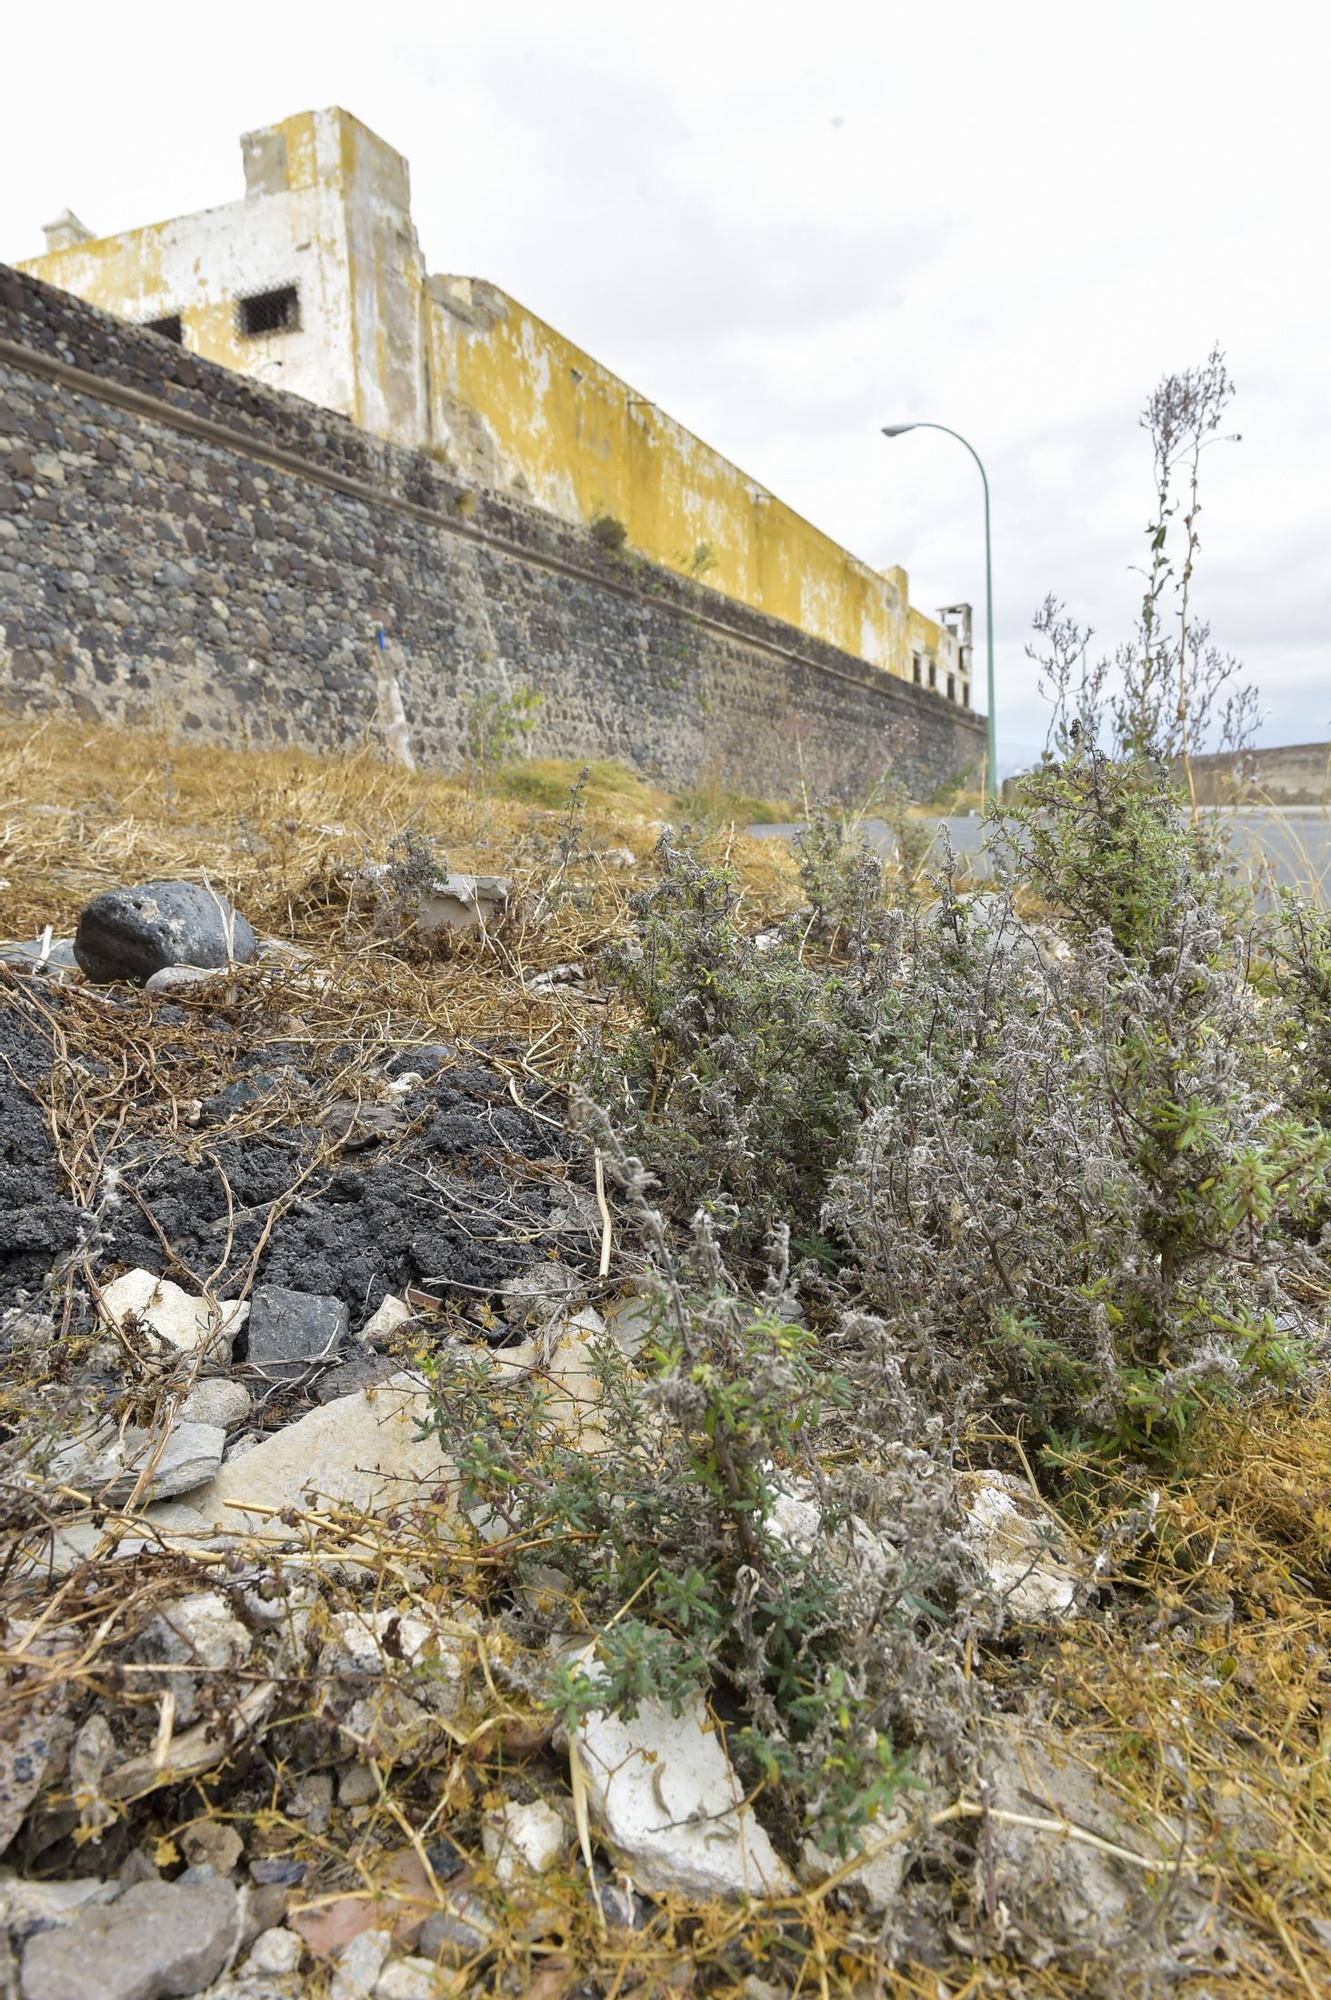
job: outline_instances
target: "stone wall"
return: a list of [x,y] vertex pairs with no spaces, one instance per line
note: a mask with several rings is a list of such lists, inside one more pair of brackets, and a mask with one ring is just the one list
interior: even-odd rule
[[852,796],[875,780],[894,732],[914,732],[897,762],[917,796],[978,767],[984,745],[982,719],[639,558],[600,550],[587,533],[536,510],[457,483],[427,457],[373,438],[342,418],[189,355],[174,345],[0,265],[0,699],[13,714],[61,712],[118,722],[168,722],[195,740],[329,749],[374,740],[395,675],[417,758],[443,769],[456,765],[468,702],[527,681],[543,694],[533,746],[539,755],[616,756],[676,789],[712,779],[768,796],[792,795],[804,785]]

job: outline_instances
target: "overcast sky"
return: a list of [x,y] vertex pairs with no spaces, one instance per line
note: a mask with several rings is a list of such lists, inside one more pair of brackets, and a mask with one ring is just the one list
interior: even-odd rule
[[1111,645],[1130,623],[1151,482],[1138,411],[1159,374],[1200,361],[1218,339],[1239,389],[1230,423],[1244,438],[1207,454],[1200,598],[1220,643],[1242,656],[1261,694],[1264,741],[1301,741],[1331,734],[1329,276],[1325,12],[1311,2],[1075,5],[1030,0],[798,5],[577,0],[352,7],[335,0],[227,10],[100,4],[11,8],[2,31],[8,85],[0,131],[0,258],[37,253],[42,224],[68,203],[98,234],[236,199],[243,190],[238,134],[299,109],[342,103],[409,156],[416,222],[431,269],[488,276],[568,334],[874,565],[901,561],[922,609],[968,596],[983,607],[979,476],[958,444],[929,432],[887,443],[881,423],[933,417],[967,434],[987,461],[993,490],[1000,761],[1006,769],[1035,755],[1045,730],[1024,645],[1037,604],[1053,589]]

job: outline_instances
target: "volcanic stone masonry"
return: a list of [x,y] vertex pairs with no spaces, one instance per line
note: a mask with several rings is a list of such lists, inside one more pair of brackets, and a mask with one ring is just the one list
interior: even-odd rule
[[344,418],[187,354],[174,344],[0,265],[0,703],[12,714],[168,724],[196,741],[331,750],[375,741],[400,754],[405,736],[420,763],[446,770],[459,764],[469,703],[528,684],[542,695],[531,747],[538,756],[618,757],[675,790],[714,781],[767,797],[795,796],[805,786],[852,798],[878,779],[891,741],[899,774],[918,798],[980,767],[984,719],[538,511],[458,481],[429,456],[374,439]]

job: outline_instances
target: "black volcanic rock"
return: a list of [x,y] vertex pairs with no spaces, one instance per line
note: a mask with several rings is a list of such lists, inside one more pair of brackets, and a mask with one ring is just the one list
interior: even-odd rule
[[203,886],[185,882],[159,881],[105,892],[87,905],[79,917],[73,949],[78,964],[89,979],[99,983],[123,980],[140,984],[165,967],[183,966],[213,969],[253,959],[257,948],[253,929],[225,898]]

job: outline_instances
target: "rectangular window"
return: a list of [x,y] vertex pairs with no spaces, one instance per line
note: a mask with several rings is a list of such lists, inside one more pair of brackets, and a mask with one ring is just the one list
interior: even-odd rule
[[968,682],[963,681],[962,686],[962,706],[970,707],[970,687]]
[[928,685],[931,690],[936,690],[937,684],[937,667],[935,662],[931,660],[929,664],[928,675]]
[[949,673],[947,677],[947,698],[954,703],[956,699],[956,682],[954,674]]
[[922,684],[922,663],[920,655],[917,653],[913,655],[913,678],[914,684],[918,686]]
[[183,329],[180,314],[173,314],[152,320],[146,323],[149,330],[177,344],[183,344]]
[[300,330],[299,292],[296,286],[291,285],[236,300],[237,328],[242,337],[251,338],[269,334]]

